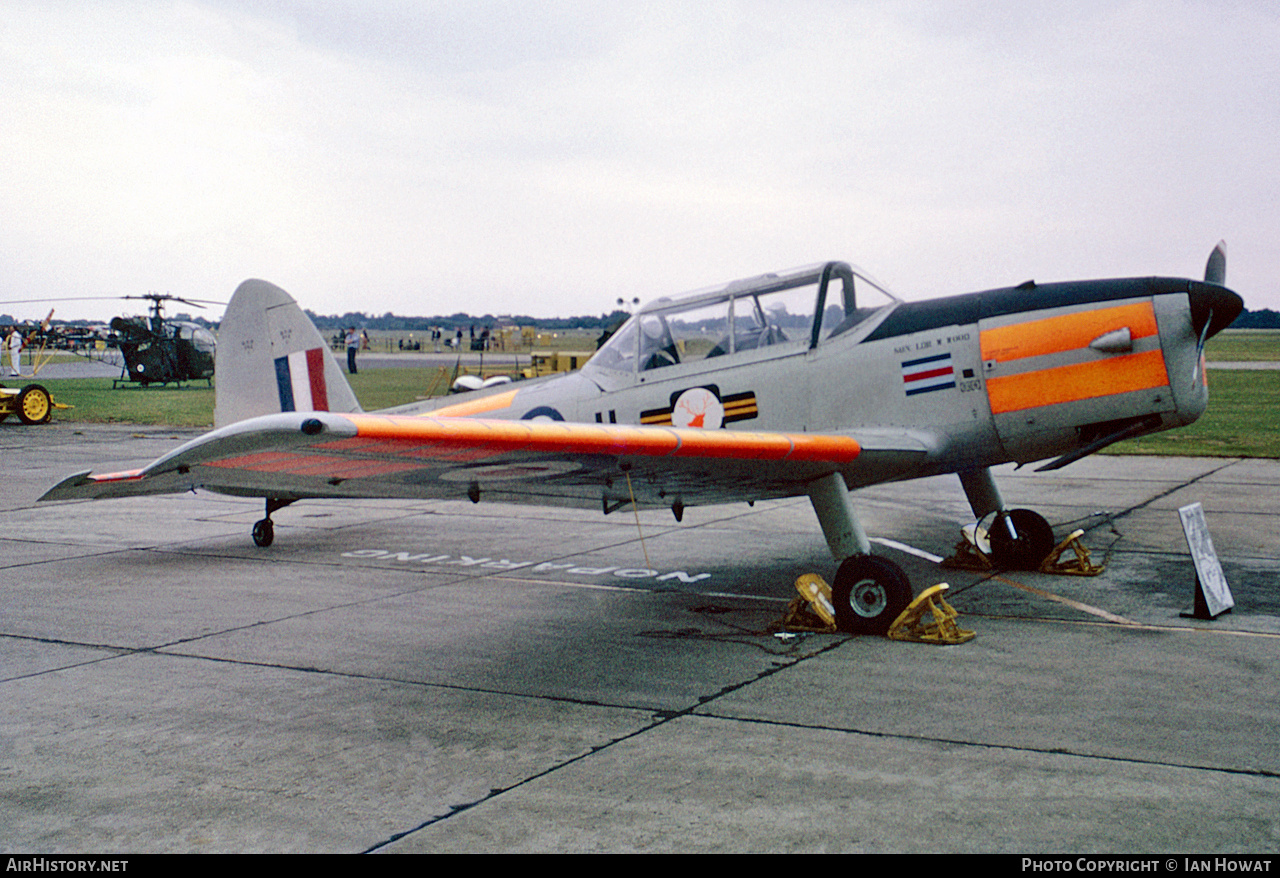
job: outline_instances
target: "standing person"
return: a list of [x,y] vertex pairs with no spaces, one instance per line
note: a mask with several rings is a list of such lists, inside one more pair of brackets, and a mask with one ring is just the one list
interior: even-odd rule
[[356,331],[355,327],[350,327],[345,336],[345,341],[347,352],[347,363],[349,374],[357,374],[356,357],[361,345],[361,335]]
[[9,349],[11,366],[11,377],[20,377],[20,353],[23,347],[23,338],[18,328],[15,324],[6,340],[6,345]]

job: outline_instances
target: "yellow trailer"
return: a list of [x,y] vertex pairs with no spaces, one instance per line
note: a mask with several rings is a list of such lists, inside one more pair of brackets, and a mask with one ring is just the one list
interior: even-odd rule
[[56,403],[48,390],[39,384],[28,384],[21,388],[11,388],[0,384],[0,422],[13,413],[25,424],[29,425],[47,423],[54,409],[70,409],[70,405]]

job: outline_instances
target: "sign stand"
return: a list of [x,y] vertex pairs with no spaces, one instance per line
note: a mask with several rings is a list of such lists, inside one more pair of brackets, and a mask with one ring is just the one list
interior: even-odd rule
[[1210,620],[1231,610],[1235,604],[1214,549],[1201,504],[1198,502],[1179,508],[1179,513],[1185,538],[1194,562],[1196,573],[1196,584],[1193,610],[1180,613],[1182,617]]

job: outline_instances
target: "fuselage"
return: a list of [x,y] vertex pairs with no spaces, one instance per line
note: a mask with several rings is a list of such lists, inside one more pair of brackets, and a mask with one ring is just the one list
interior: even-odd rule
[[1170,278],[1115,279],[1019,286],[920,302],[901,302],[846,264],[829,264],[747,280],[673,300],[660,300],[640,310],[579,372],[475,396],[456,397],[435,413],[479,417],[843,434],[855,435],[873,455],[880,443],[888,452],[874,471],[850,466],[844,474],[850,485],[884,480],[884,461],[904,460],[904,477],[982,468],[1010,461],[1022,463],[1081,452],[1094,445],[1189,424],[1204,412],[1208,396],[1202,361],[1202,340],[1229,325],[1243,307],[1238,295],[1217,284]]

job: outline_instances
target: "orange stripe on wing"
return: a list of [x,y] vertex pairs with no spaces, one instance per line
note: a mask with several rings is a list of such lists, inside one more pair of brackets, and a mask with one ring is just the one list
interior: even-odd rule
[[849,462],[858,457],[861,451],[861,444],[852,438],[840,436],[801,434],[787,434],[793,443],[794,449],[787,459],[794,460],[836,462]]
[[789,458],[796,445],[788,435],[716,430],[672,430],[680,436],[681,444],[675,456],[686,457],[704,457],[726,459],[780,460]]
[[835,462],[850,462],[860,454],[861,445],[850,437],[827,435],[757,433],[733,431],[674,430],[682,438],[681,448],[675,455],[719,458]]
[[403,448],[397,453],[419,457],[447,458],[480,450],[494,455],[518,451],[542,453],[701,457],[733,459],[782,459],[846,463],[856,458],[862,449],[855,439],[842,436],[764,433],[533,421],[497,421],[493,420],[363,415],[346,415],[357,427],[358,437],[317,445],[318,449],[338,450],[350,443],[364,451],[369,440],[393,443]]
[[988,393],[993,414],[997,414],[1165,386],[1169,383],[1162,352],[1156,350],[1147,352],[987,379]]
[[1128,326],[1134,340],[1157,334],[1157,325],[1153,307],[1150,300],[1133,304],[1076,312],[982,331],[980,335],[981,355],[984,361],[994,360],[1001,362],[1085,348],[1101,335]]

